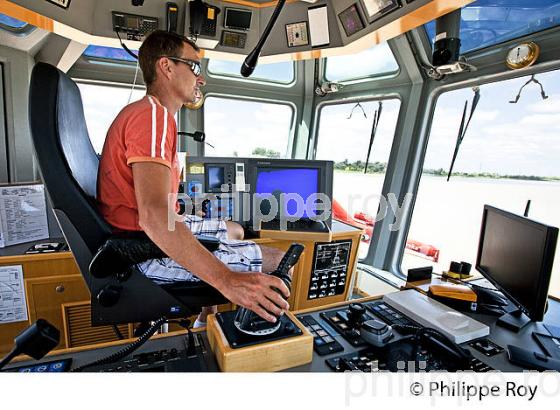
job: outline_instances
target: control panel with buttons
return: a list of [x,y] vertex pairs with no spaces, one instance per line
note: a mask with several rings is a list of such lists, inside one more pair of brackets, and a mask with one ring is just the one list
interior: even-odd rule
[[343,347],[335,340],[333,336],[312,317],[309,315],[305,316],[299,316],[298,319],[309,331],[314,338],[314,349],[317,354],[321,356],[329,354],[343,351]]
[[361,304],[352,303],[347,307],[333,311],[329,311],[321,313],[321,317],[330,325],[340,332],[341,334],[352,346],[357,347],[367,345],[366,341],[361,338],[360,327],[363,322],[374,319],[372,315],[366,311],[365,307]]
[[68,359],[64,359],[52,361],[44,362],[32,365],[26,366],[13,367],[7,370],[7,372],[32,373],[50,373],[55,372],[55,373],[68,371],[73,360],[69,358]]
[[308,292],[308,300],[333,296],[343,294],[345,289],[348,272],[348,265],[352,242],[348,240],[325,243],[316,243],[314,253],[314,264],[311,274]]

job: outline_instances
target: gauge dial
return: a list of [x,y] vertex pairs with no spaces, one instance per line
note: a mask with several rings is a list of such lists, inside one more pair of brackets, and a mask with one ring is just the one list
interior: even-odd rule
[[201,108],[204,102],[204,96],[202,92],[203,91],[197,90],[195,94],[195,101],[184,104],[185,107],[190,110],[197,110]]
[[522,43],[516,46],[509,51],[507,55],[506,61],[506,65],[511,69],[519,69],[527,67],[532,65],[536,61],[538,57],[540,52],[540,48],[536,43],[532,42],[528,42],[526,43]]

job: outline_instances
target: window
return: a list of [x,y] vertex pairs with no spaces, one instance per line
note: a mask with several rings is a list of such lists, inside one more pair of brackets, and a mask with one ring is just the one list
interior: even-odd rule
[[[443,94],[437,102],[420,184],[408,238],[419,241],[425,250],[436,249],[440,252],[438,261],[428,260],[429,255],[412,255],[406,249],[402,263],[403,272],[412,267],[434,265],[436,273],[447,270],[451,261],[466,261],[475,266],[483,205],[488,204],[519,214],[523,214],[527,200],[532,200],[529,217],[560,228],[560,164],[557,160],[560,156],[560,72],[556,71],[535,76],[542,83],[549,98],[543,101],[538,85],[531,83],[525,87],[518,104],[509,104],[529,77],[485,85],[480,88],[481,98],[459,151],[450,182],[445,181],[455,147],[457,134],[465,100],[472,100],[472,89],[462,89]],[[550,292],[560,297],[560,251],[557,251]]]
[[285,104],[214,97],[208,96],[204,104],[204,128],[207,142],[213,146],[206,145],[205,156],[250,157],[291,158],[288,149],[294,114],[293,108],[289,105]]
[[[247,80],[253,80],[284,84],[289,84],[293,82],[295,78],[294,63],[290,61],[291,62],[286,62],[267,64],[259,63],[254,72]],[[208,74],[221,75],[245,80],[240,73],[242,62],[236,62],[211,59],[208,62]]]
[[[82,83],[78,83],[82,98],[86,122],[91,142],[96,152],[101,153],[106,136],[108,130],[113,121],[122,108],[128,104],[130,93],[130,87],[122,87]],[[130,102],[136,101],[142,98],[145,94],[145,89],[141,88],[136,88],[132,93]]]
[[[394,135],[401,101],[394,99],[380,101],[360,102],[359,106],[355,103],[349,103],[324,106],[321,110],[315,158],[319,160],[330,160],[335,161],[333,187],[333,198],[336,204],[333,203],[333,218],[342,220],[365,229],[366,233],[362,241],[359,252],[360,259],[365,257],[369,247],[375,216],[377,215],[381,192]],[[368,165],[368,173],[364,174],[365,164],[371,137],[375,111],[380,112],[378,127],[371,149],[371,153]],[[348,217],[342,217],[345,212]]]
[[371,78],[398,72],[399,67],[387,43],[382,43],[356,54],[342,56],[330,57],[326,59],[325,76],[326,81],[340,82]]
[[0,14],[0,28],[11,32],[17,34],[25,34],[33,30],[35,27],[30,25],[27,23],[14,18],[4,14]]
[[[558,25],[560,21],[560,0],[517,1],[505,2],[498,2],[494,0],[477,0],[462,9],[460,34],[461,38],[461,52],[464,53],[490,46],[547,29]],[[433,43],[435,36],[435,20],[425,25],[429,38]]]
[[105,47],[101,46],[89,45],[84,52],[83,55],[87,57],[97,59],[112,60],[124,62],[132,62],[136,63],[137,60],[121,48]]

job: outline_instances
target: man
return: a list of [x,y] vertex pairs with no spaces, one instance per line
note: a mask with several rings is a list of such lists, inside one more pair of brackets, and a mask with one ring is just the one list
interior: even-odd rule
[[[163,31],[155,31],[146,38],[139,51],[139,62],[147,88],[147,95],[141,100],[127,106],[119,114],[108,131],[99,168],[98,195],[101,213],[112,226],[121,230],[143,230],[168,255],[169,259],[149,261],[138,266],[146,275],[159,282],[201,279],[217,289],[233,303],[251,309],[264,319],[272,322],[289,307],[285,299],[289,297],[289,290],[281,280],[259,272],[261,265],[264,272],[273,271],[282,256],[280,250],[258,246],[252,242],[232,240],[240,234],[232,234],[233,224],[228,228],[224,222],[203,220],[199,217],[187,217],[187,221],[175,223],[175,230],[168,230],[168,196],[177,194],[179,179],[179,168],[176,149],[177,133],[174,116],[185,103],[193,102],[200,87],[206,83],[200,73],[199,48],[183,36]],[[192,235],[203,231],[207,235],[209,230],[221,241],[220,248],[212,255]],[[198,320],[204,322],[210,309],[204,309]],[[275,291],[273,287],[279,289],[285,298]]]

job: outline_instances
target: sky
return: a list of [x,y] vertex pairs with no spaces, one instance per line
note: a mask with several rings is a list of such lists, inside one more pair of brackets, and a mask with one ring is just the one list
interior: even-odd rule
[[270,149],[280,153],[280,158],[286,158],[293,116],[293,108],[285,104],[275,104],[252,101],[237,100],[214,97],[208,97],[204,104],[204,125],[206,136],[206,141],[214,146],[214,148],[207,146],[205,152],[207,156],[234,156],[234,152],[240,157],[250,157],[254,148],[260,147]]
[[[360,102],[368,118],[364,117],[362,110],[353,103],[330,105],[323,107],[320,112],[320,120],[316,155],[317,159],[339,162],[346,160],[353,162],[360,160],[365,162],[373,124],[374,113],[378,108],[378,101]],[[369,163],[377,162],[387,162],[392,144],[401,101],[397,99],[383,100],[382,111],[373,145]]]
[[77,83],[81,93],[88,132],[94,148],[97,153],[101,153],[106,134],[111,124],[122,108],[128,104],[130,95],[130,103],[140,99],[145,95],[145,88],[137,88],[131,93],[130,88],[120,87],[113,87],[89,84]]
[[[560,176],[560,96],[560,72],[537,74],[536,78],[543,84],[548,99],[542,99],[539,86],[532,82],[524,88],[518,104],[509,103],[517,94],[521,86],[529,80],[530,76],[512,80],[481,86],[480,90],[481,98],[468,130],[462,143],[454,169],[457,172],[487,172],[503,174],[518,175]],[[469,100],[469,110],[473,93],[470,88],[445,93],[438,100],[432,126],[424,169],[448,169],[452,158],[465,100]]]
[[[294,63],[290,61],[281,63],[267,64],[259,63],[250,78],[254,80],[265,80],[283,83],[289,83],[293,81],[294,77]],[[233,76],[240,77],[240,69],[243,62],[238,62],[218,60],[210,60],[208,66],[209,72],[215,74],[225,74],[229,76]]]
[[352,55],[331,57],[327,59],[325,76],[328,81],[342,81],[354,78],[363,78],[368,76],[394,72],[398,70],[398,65],[387,43],[381,43],[381,44]]

